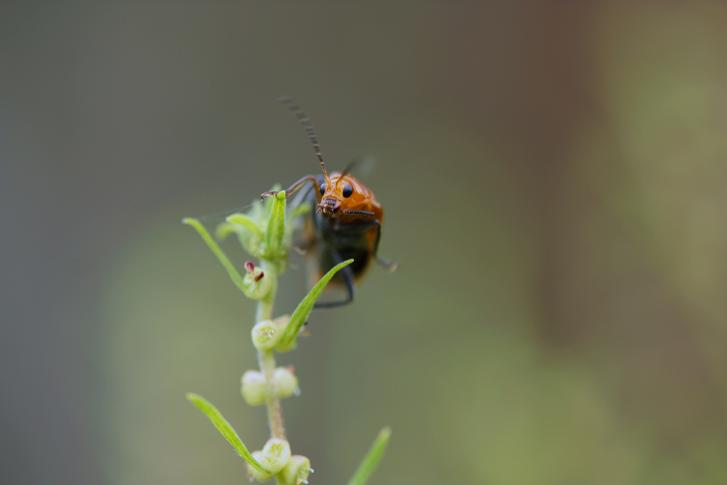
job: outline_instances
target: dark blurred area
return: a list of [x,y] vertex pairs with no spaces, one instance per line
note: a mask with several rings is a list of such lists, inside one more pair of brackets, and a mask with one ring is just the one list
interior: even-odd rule
[[[293,95],[314,119],[329,165],[339,169],[356,156],[375,157],[373,171],[360,175],[386,207],[381,253],[401,264],[396,274],[374,269],[360,287],[353,306],[313,314],[310,337],[282,362],[295,364],[304,394],[283,404],[293,450],[311,457],[319,484],[345,483],[381,425],[393,427],[391,446],[371,484],[727,484],[727,217],[727,56],[727,8],[715,2],[432,2],[366,5],[320,2],[133,2],[5,1],[0,4],[0,213],[3,223],[0,282],[0,484],[162,484],[239,483],[245,480],[242,463],[183,396],[197,391],[216,403],[250,445],[258,448],[267,437],[263,409],[246,407],[239,394],[239,375],[256,364],[248,336],[254,312],[195,234],[179,220],[244,205],[275,183],[286,184],[319,168],[301,128],[275,97]],[[305,273],[293,268],[286,274],[277,312],[290,312],[305,291]],[[245,255],[233,245],[224,246],[241,263]]]

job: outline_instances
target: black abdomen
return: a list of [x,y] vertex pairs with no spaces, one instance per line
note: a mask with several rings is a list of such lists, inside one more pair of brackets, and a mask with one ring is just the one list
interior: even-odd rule
[[334,266],[343,261],[350,259],[355,259],[350,267],[355,279],[364,274],[370,263],[370,253],[367,248],[339,248],[329,247],[322,249],[320,264],[321,273],[324,274]]
[[367,269],[371,260],[371,250],[369,242],[368,232],[372,229],[370,224],[339,224],[317,214],[315,218],[320,240],[320,269],[323,274],[340,262],[350,259],[355,259],[350,268],[355,278],[360,277]]

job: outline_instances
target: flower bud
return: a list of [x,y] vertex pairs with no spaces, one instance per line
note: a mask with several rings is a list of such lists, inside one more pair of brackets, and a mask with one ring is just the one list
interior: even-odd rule
[[310,459],[300,455],[295,455],[290,458],[287,464],[280,473],[281,481],[286,485],[299,485],[308,483],[308,478],[312,470],[310,466]]
[[268,296],[272,288],[273,282],[273,278],[266,276],[262,268],[249,261],[245,263],[246,274],[243,277],[243,293],[249,298],[255,300],[260,300]]
[[273,386],[275,391],[275,395],[279,398],[285,398],[299,394],[298,379],[290,368],[279,367],[275,369],[273,376]]
[[266,384],[264,376],[260,371],[248,370],[243,375],[241,381],[241,394],[249,406],[258,406],[264,404],[266,401]]
[[255,347],[260,350],[271,350],[278,344],[283,334],[289,318],[288,315],[271,320],[265,320],[257,323],[252,330],[252,340]]
[[264,468],[274,474],[276,474],[286,466],[291,456],[291,451],[289,443],[285,440],[277,438],[270,438],[263,448],[260,459],[258,461]]
[[[268,480],[272,477],[272,473],[264,473],[253,467],[248,463],[247,466],[247,471],[250,478],[258,481],[263,482]],[[253,459],[265,467],[264,462],[263,452],[259,450],[252,452]]]

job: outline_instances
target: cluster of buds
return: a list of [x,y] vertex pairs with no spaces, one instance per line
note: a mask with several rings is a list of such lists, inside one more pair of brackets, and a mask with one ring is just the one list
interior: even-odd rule
[[262,372],[255,370],[249,370],[244,373],[241,379],[241,394],[249,406],[259,406],[265,404],[269,398],[275,398],[284,399],[300,393],[298,385],[298,380],[291,368],[279,367],[275,369],[272,378],[272,385],[268,386],[265,377]]
[[248,474],[251,479],[263,482],[276,477],[279,483],[286,485],[298,485],[307,484],[309,475],[313,472],[308,458],[300,455],[291,455],[291,451],[289,443],[285,440],[275,438],[271,438],[265,445],[262,450],[254,451],[252,455],[256,462],[264,468],[264,472],[248,464]]
[[[256,258],[276,264],[279,273],[284,270],[288,257],[288,249],[291,245],[292,233],[296,224],[286,224],[286,196],[284,191],[274,191],[267,202],[255,202],[247,213],[236,213],[227,217],[224,223],[220,224],[217,229],[217,237],[221,240],[234,233],[247,253]],[[294,221],[297,214],[292,214],[290,223]]]

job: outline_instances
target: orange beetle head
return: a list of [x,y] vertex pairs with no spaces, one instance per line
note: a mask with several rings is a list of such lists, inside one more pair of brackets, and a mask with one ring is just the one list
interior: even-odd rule
[[369,210],[372,200],[372,196],[369,190],[355,178],[349,175],[344,170],[343,174],[334,172],[320,187],[320,198],[317,208],[318,212],[330,217],[335,217],[341,215],[345,215],[348,211]]

